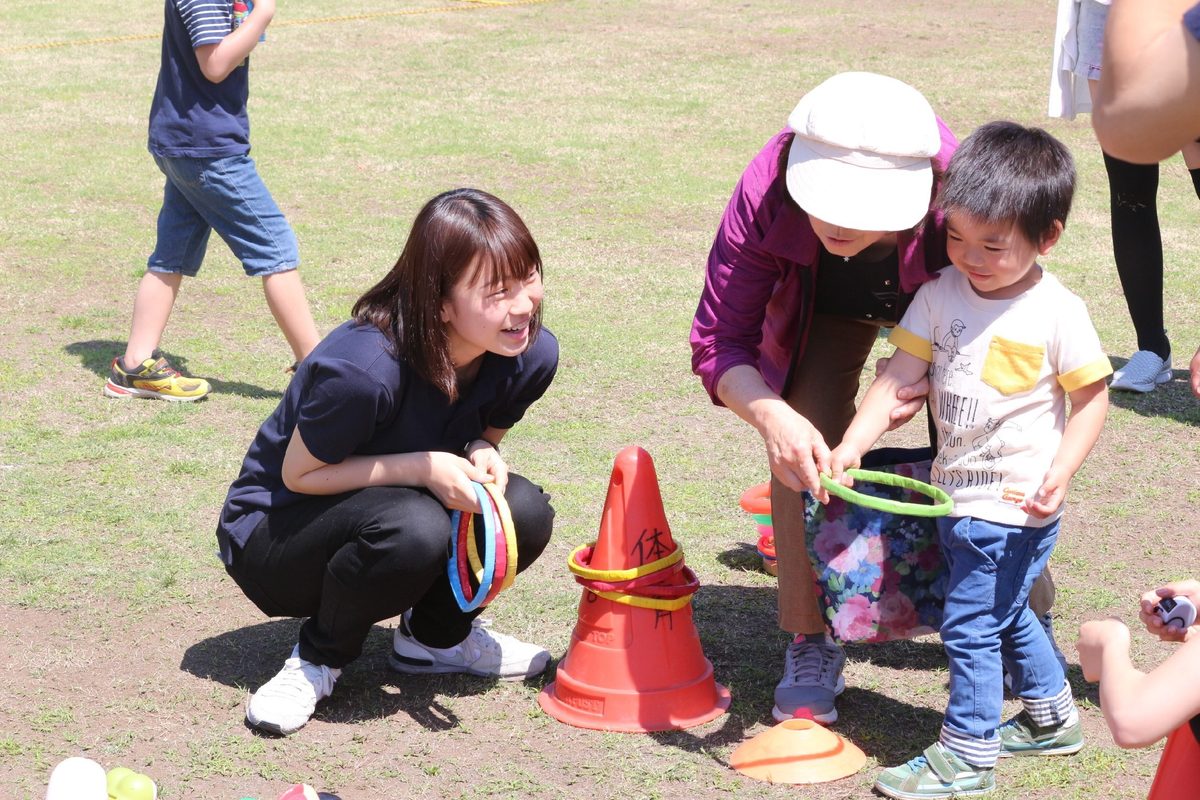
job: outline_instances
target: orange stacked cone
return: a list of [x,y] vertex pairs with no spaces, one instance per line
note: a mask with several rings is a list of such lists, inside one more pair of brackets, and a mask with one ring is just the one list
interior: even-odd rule
[[571,554],[572,569],[585,586],[568,652],[557,668],[556,679],[539,694],[539,705],[554,718],[579,728],[629,732],[676,730],[696,726],[714,719],[730,707],[730,693],[714,680],[711,663],[704,657],[693,619],[690,598],[696,587],[695,576],[683,564],[681,548],[673,541],[665,515],[652,459],[644,449],[628,446],[617,455],[596,543]]

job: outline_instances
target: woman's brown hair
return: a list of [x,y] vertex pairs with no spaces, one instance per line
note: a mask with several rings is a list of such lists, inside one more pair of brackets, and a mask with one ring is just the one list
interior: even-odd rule
[[[462,187],[433,197],[418,213],[401,254],[389,274],[356,301],[352,314],[357,323],[374,325],[389,338],[394,354],[454,402],[459,397],[454,365],[451,361],[446,327],[441,315],[443,303],[461,278],[473,279],[470,269],[489,271],[492,282],[524,281],[535,270],[541,275],[542,265],[538,248],[525,224],[510,206],[485,191]],[[530,345],[540,329],[541,310],[539,305],[529,323]]]

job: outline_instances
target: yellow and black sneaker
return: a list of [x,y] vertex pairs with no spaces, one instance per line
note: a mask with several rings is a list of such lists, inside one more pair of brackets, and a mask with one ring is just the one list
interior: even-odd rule
[[164,358],[146,359],[136,371],[128,372],[123,368],[122,360],[119,356],[113,359],[109,377],[104,389],[104,395],[114,398],[148,398],[179,402],[192,402],[204,397],[211,391],[207,380],[185,377]]

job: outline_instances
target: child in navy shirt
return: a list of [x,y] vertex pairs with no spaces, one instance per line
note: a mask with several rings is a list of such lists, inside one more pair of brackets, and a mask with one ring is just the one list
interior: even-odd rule
[[113,360],[104,393],[115,398],[141,397],[194,402],[211,390],[207,381],[182,376],[157,350],[183,277],[198,274],[211,232],[215,230],[242,263],[246,274],[261,277],[268,305],[299,363],[319,340],[297,270],[299,259],[295,234],[259,176],[249,153],[248,90],[248,58],[274,15],[276,0],[260,0],[236,28],[231,0],[166,0],[161,65],[149,121],[149,150],[166,178],[163,201],[157,223],[157,243],[135,297],[130,337],[125,352]]

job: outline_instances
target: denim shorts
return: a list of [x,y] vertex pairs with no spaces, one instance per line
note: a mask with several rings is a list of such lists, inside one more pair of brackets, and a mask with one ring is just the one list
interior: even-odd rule
[[299,265],[298,247],[294,232],[257,172],[254,161],[246,155],[217,158],[167,158],[155,154],[154,159],[166,178],[163,203],[157,220],[157,244],[148,262],[149,271],[196,276],[204,258],[210,233],[215,230],[242,264],[246,275],[262,276],[294,269]]
[[1105,27],[1109,11],[1109,5],[1092,0],[1080,0],[1080,5],[1076,29],[1076,37],[1078,53],[1074,74],[1088,80],[1099,80],[1101,72],[1101,65]]

